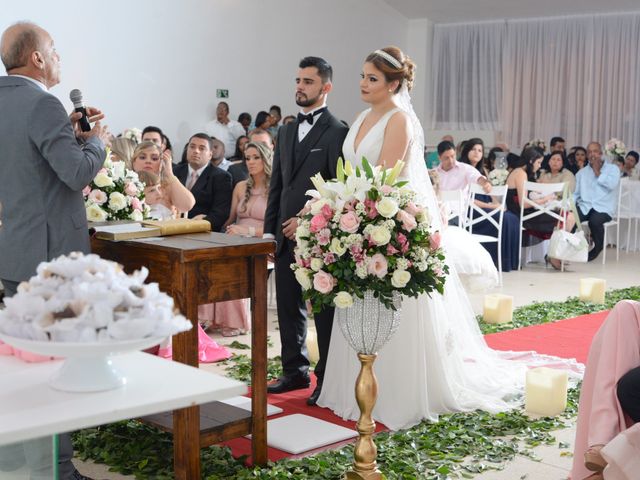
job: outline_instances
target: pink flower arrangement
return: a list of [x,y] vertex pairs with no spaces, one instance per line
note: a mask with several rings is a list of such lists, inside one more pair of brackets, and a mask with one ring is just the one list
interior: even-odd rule
[[413,297],[423,293],[442,292],[448,270],[440,244],[440,232],[431,232],[428,212],[415,201],[416,194],[406,186],[408,182],[396,181],[402,167],[401,161],[392,169],[384,171],[380,167],[372,168],[363,158],[363,167],[355,169],[339,160],[337,180],[326,181],[319,175],[312,178],[316,190],[308,192],[312,198],[300,216],[296,233],[295,263],[291,266],[303,288],[305,297],[311,301],[315,312],[325,306],[350,307],[354,296],[362,298],[366,290],[371,290],[389,308],[393,308],[392,297],[394,291]]

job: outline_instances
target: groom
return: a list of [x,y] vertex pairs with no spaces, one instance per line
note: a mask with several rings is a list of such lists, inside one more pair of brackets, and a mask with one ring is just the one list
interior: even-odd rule
[[[275,238],[277,245],[275,259],[278,322],[282,347],[281,354],[284,375],[268,387],[268,393],[279,393],[306,388],[310,385],[309,364],[306,348],[307,323],[305,302],[302,297],[302,291],[290,267],[294,261],[295,233],[297,225],[296,215],[304,206],[307,199],[304,192],[314,188],[309,178],[319,173],[326,179],[335,178],[337,162],[348,129],[326,109],[326,98],[332,87],[332,68],[324,59],[317,57],[305,57],[300,61],[296,82],[296,104],[302,108],[296,121],[283,126],[279,129],[264,225],[265,238]],[[317,379],[317,386],[307,401],[308,405],[315,405],[321,391],[333,320],[333,308],[328,308],[314,315],[320,357],[314,371]]]

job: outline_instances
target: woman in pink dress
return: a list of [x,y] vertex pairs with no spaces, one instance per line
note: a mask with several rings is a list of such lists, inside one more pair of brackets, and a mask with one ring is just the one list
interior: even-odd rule
[[[266,209],[268,192],[271,175],[272,152],[265,144],[258,142],[251,142],[246,145],[244,153],[249,176],[247,180],[239,182],[234,189],[229,219],[225,222],[224,227],[227,234],[254,237],[262,237],[264,217]],[[221,330],[223,336],[236,336],[248,332],[250,328],[248,317],[249,299],[242,299],[198,306],[200,322],[211,324],[211,328]]]
[[619,380],[629,371],[640,365],[640,302],[626,300],[618,303],[612,310],[594,337],[589,352],[580,397],[576,435],[571,476],[571,480],[600,480],[604,478],[602,472],[607,464],[601,453],[602,448],[632,424],[632,420],[626,415],[621,406],[616,393]]

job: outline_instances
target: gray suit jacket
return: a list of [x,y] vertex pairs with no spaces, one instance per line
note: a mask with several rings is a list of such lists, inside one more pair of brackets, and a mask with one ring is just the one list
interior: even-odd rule
[[104,162],[105,150],[101,140],[93,138],[83,145],[78,144],[66,111],[58,99],[29,80],[13,76],[0,77],[0,181],[0,274],[0,278],[20,282],[35,274],[38,263],[75,251],[90,252],[86,214],[81,190],[93,179]]

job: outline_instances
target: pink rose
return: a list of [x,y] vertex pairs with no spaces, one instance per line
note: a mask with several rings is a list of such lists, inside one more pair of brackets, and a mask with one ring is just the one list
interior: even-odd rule
[[324,253],[323,260],[326,265],[334,263],[336,260],[335,261],[335,256],[332,252]]
[[357,215],[352,211],[350,211],[341,216],[339,223],[339,226],[342,231],[349,233],[356,233],[360,224],[360,221]]
[[90,186],[86,186],[82,191],[83,197],[87,197],[91,191],[91,187]]
[[135,184],[131,182],[127,182],[125,185],[124,190],[127,195],[134,196],[138,194],[138,189]]
[[376,217],[378,213],[376,206],[376,202],[374,200],[366,199],[364,202],[365,208],[365,212],[368,218],[372,219]]
[[316,245],[311,248],[311,254],[315,256],[319,256],[323,255],[323,251],[321,247],[318,245]]
[[435,251],[436,250],[440,247],[441,239],[441,235],[439,231],[437,231],[431,235],[430,247],[431,251]]
[[328,204],[324,204],[320,212],[328,222],[333,216],[333,211],[329,205]]
[[317,214],[312,217],[310,224],[310,231],[314,233],[316,233],[327,226],[327,219],[321,214]]
[[135,210],[143,211],[142,210],[142,203],[139,199],[134,197],[131,201],[131,207]]
[[412,202],[408,202],[408,203],[404,208],[407,212],[415,217],[417,215],[422,211],[422,208],[417,206]]
[[329,229],[328,228],[324,228],[318,232],[317,235],[317,241],[319,245],[327,245],[330,243],[331,239],[331,233]]
[[103,191],[96,189],[94,189],[89,193],[88,198],[93,202],[99,205],[100,205],[104,204],[107,200],[107,195]]
[[413,230],[417,227],[417,223],[414,216],[410,214],[404,210],[399,210],[396,217],[402,224],[403,229],[409,232]]
[[383,185],[380,189],[380,190],[383,194],[388,195],[393,192],[393,187],[392,187],[389,185]]
[[367,270],[369,274],[373,274],[379,278],[383,278],[387,274],[388,270],[388,263],[385,257],[380,253],[376,253],[371,257],[367,266]]
[[332,275],[328,273],[321,270],[315,273],[313,277],[313,285],[314,289],[321,293],[325,294],[330,293],[334,286],[334,279]]

